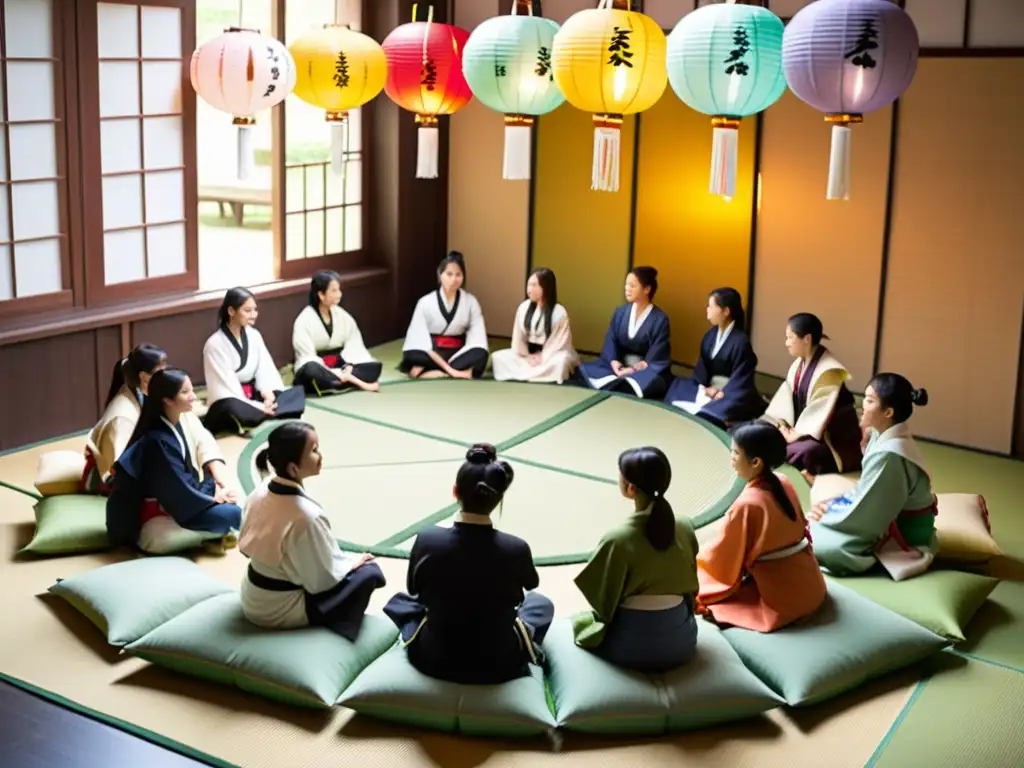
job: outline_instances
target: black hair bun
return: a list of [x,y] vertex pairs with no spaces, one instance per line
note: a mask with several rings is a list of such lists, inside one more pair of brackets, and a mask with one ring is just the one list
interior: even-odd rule
[[497,453],[495,447],[490,444],[476,444],[468,449],[465,457],[467,461],[473,464],[488,464],[497,460]]
[[929,400],[927,391],[922,388],[912,390],[911,399],[914,405],[921,406],[926,406]]
[[509,487],[513,481],[514,477],[514,471],[512,467],[508,462],[502,460],[496,462],[497,468],[501,470],[505,478],[505,490]]

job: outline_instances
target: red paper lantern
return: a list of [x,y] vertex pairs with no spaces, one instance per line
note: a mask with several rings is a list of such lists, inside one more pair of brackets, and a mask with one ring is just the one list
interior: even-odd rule
[[415,22],[416,9],[414,5],[414,21],[395,28],[381,43],[389,66],[385,94],[403,109],[415,113],[418,126],[417,178],[438,178],[438,116],[452,114],[467,104],[473,97],[462,71],[462,52],[470,32],[456,26],[433,22],[433,6],[429,9],[428,22]]

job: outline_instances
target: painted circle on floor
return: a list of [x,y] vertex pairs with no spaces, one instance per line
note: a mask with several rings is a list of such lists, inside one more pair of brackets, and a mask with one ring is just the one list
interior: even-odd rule
[[[383,383],[380,393],[352,392],[308,401],[304,419],[317,429],[323,460],[322,474],[306,481],[306,491],[325,509],[342,549],[406,558],[418,531],[429,525],[451,525],[457,510],[451,489],[467,448],[475,442],[490,442],[515,469],[515,479],[501,507],[492,516],[498,528],[528,540],[538,566],[585,562],[603,534],[630,513],[630,503],[619,495],[617,458],[623,450],[643,445],[656,445],[669,456],[674,478],[666,495],[678,516],[689,516],[698,530],[723,516],[744,486],[729,467],[730,437],[703,421],[662,403],[574,387],[447,379]],[[254,461],[276,423],[257,428],[239,459],[238,476],[246,494],[262,482]]]

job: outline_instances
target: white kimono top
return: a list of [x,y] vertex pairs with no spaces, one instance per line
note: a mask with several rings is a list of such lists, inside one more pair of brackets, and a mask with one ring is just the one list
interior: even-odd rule
[[341,355],[346,364],[353,365],[375,361],[364,345],[360,331],[353,317],[339,306],[331,306],[331,325],[330,333],[317,308],[308,305],[299,314],[294,322],[292,339],[294,354],[294,366],[296,371],[312,361],[322,365],[319,353],[327,350],[342,349]]
[[356,562],[355,558],[342,553],[332,533],[329,521],[318,504],[303,493],[297,495],[272,493],[268,488],[271,482],[302,490],[300,485],[293,481],[275,476],[252,492],[246,500],[243,521],[239,539],[239,550],[250,559],[250,566],[264,577],[291,582],[301,588],[293,591],[271,591],[254,586],[247,577],[243,579],[240,594],[243,611],[248,620],[260,627],[283,629],[308,626],[305,604],[305,592],[316,594],[332,588],[346,576]]
[[477,300],[473,295],[461,289],[457,292],[453,302],[449,305],[443,294],[441,287],[418,300],[403,343],[403,351],[417,351],[428,352],[434,349],[433,336],[465,336],[465,344],[448,359],[452,362],[471,349],[481,349],[488,351],[488,342],[483,313]]
[[[578,363],[578,356],[573,346],[568,313],[561,304],[557,304],[552,311],[551,336],[546,335],[546,326],[543,313],[538,307],[534,312],[528,332],[525,326],[526,315],[532,301],[526,299],[517,309],[513,324],[511,349],[497,351],[492,357],[492,369],[495,380],[507,380],[562,383]],[[529,360],[529,344],[542,346],[539,363],[533,365]]]
[[203,348],[204,371],[207,390],[207,404],[211,405],[220,400],[231,397],[249,402],[241,385],[252,382],[258,392],[265,393],[285,390],[284,384],[260,332],[250,326],[243,329],[241,342],[237,341],[227,328],[222,327],[209,337]]

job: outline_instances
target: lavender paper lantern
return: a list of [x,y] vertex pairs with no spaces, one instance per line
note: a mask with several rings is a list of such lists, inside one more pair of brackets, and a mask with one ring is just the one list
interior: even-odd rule
[[827,199],[850,199],[850,154],[853,124],[863,122],[863,114],[886,107],[901,96],[909,86],[916,71],[919,48],[918,32],[909,15],[891,0],[817,0],[799,11],[785,28],[783,44],[783,70],[789,87],[798,98],[825,114],[825,120],[833,126]]

